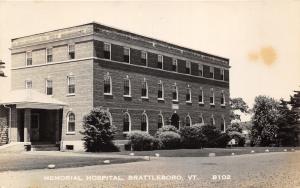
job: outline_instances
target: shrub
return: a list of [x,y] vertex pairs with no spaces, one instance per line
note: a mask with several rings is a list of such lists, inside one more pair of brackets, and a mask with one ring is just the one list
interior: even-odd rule
[[221,133],[221,131],[214,126],[210,125],[205,125],[201,127],[201,130],[203,134],[204,134],[207,140],[207,141],[204,145],[204,147],[226,147],[227,144],[230,140],[230,138],[227,133]]
[[188,126],[186,126],[180,129],[181,141],[181,143],[182,147],[187,148],[202,148],[207,141],[207,140],[206,136],[202,133],[201,126],[199,125],[195,125],[190,127]]
[[180,148],[180,135],[178,133],[171,131],[163,131],[165,132],[160,132],[156,135],[159,140],[160,140],[162,144],[161,148],[164,149],[176,149]]
[[215,140],[215,146],[213,147],[224,148],[225,148],[230,140],[231,140],[228,134],[226,133],[221,133]]
[[157,149],[158,149],[160,144],[159,141],[149,134],[149,133],[141,131],[132,131],[132,132],[128,134],[129,143],[127,144],[131,145],[132,149],[136,151],[150,150]]
[[231,140],[232,139],[236,140],[238,146],[244,146],[245,142],[245,137],[241,132],[233,131],[229,131],[231,132],[227,132],[228,136],[229,136]]
[[109,112],[103,109],[97,108],[93,108],[88,115],[84,116],[83,121],[83,127],[84,131],[80,132],[80,133],[84,135],[83,140],[85,149],[89,152],[110,151],[119,151],[118,147],[114,145],[113,141],[116,130],[115,126],[111,125]]
[[179,132],[177,128],[175,126],[171,125],[167,125],[163,126],[163,127],[158,129],[157,134],[160,134],[158,133],[169,131],[177,133]]

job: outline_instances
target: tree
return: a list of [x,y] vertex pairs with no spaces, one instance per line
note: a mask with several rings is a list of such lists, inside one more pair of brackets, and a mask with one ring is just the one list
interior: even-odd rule
[[249,113],[249,108],[245,101],[241,98],[233,98],[231,99],[230,100],[230,108],[231,106],[230,115],[230,119],[233,120],[241,120],[240,117],[240,115],[235,112],[238,111],[242,113]]
[[83,140],[86,151],[90,152],[109,151],[118,151],[118,148],[114,145],[113,141],[116,130],[115,126],[111,125],[110,116],[109,112],[103,109],[97,108],[93,108],[88,115],[84,116],[83,121],[83,129],[85,130],[80,133],[84,135]]
[[278,111],[279,104],[277,101],[272,98],[265,96],[260,96],[262,95],[255,97],[255,103],[252,110],[254,115],[253,115],[252,119],[253,125],[251,129],[251,141],[253,145],[257,145],[266,146],[275,143],[275,139],[277,134],[278,128],[276,124],[279,116],[279,109]]
[[[288,102],[282,99],[280,100],[279,111],[280,115],[277,121],[277,124],[279,128],[278,133],[278,140],[280,145],[285,146],[295,146],[295,145],[297,142],[297,133],[298,129],[297,120],[299,117],[298,113],[293,110],[288,108]],[[291,97],[290,104],[293,104],[293,97]]]
[[1,69],[6,67],[3,65],[5,64],[1,59],[0,61],[0,77],[6,77],[4,73]]

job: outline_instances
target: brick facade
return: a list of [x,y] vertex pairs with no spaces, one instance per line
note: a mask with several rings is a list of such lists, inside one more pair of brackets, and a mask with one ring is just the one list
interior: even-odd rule
[[[84,25],[21,38],[12,40],[12,89],[24,89],[26,80],[32,80],[32,89],[45,93],[45,81],[50,78],[53,82],[53,97],[68,104],[66,105],[61,115],[62,121],[61,139],[63,147],[67,144],[76,143],[80,145],[83,116],[87,114],[92,108],[100,106],[109,109],[112,116],[112,123],[118,127],[117,139],[124,139],[123,128],[123,113],[128,112],[131,118],[131,130],[141,130],[141,116],[144,111],[148,115],[149,133],[154,134],[157,129],[158,114],[163,114],[164,124],[170,124],[170,118],[175,111],[180,117],[181,126],[185,125],[185,118],[188,114],[192,120],[192,124],[200,122],[202,116],[205,123],[209,123],[212,116],[215,120],[215,125],[220,128],[222,119],[229,125],[229,60],[219,57],[134,34],[93,23]],[[75,133],[67,134],[67,116],[71,111],[76,115],[75,125]],[[112,80],[112,95],[103,95],[104,77],[108,73]],[[75,76],[75,95],[68,95],[67,78],[70,74]],[[131,82],[131,97],[123,97],[123,81],[127,76]],[[175,109],[172,100],[172,87],[175,83],[178,88],[179,100]],[[148,87],[148,99],[141,99],[141,84],[146,79]],[[164,101],[157,100],[158,82],[164,83]],[[104,42],[111,44],[111,59],[104,59]],[[68,49],[68,44],[75,44],[75,59],[70,59]],[[53,62],[46,63],[46,48],[52,48]],[[124,63],[124,47],[130,48],[130,63]],[[26,51],[32,51],[32,66],[26,66]],[[186,90],[189,86],[192,92],[191,103],[186,103]],[[202,87],[204,94],[204,104],[199,104],[197,99]],[[157,63],[158,55],[163,55],[163,69],[159,69]],[[147,67],[142,63],[141,56],[142,51],[147,52]],[[215,95],[215,103],[212,107],[209,101],[212,87]],[[172,71],[172,64],[173,58],[177,59],[177,72]],[[191,74],[186,73],[186,62],[191,62]],[[198,64],[203,64],[203,76],[199,76]],[[221,104],[221,92],[225,95],[225,106]],[[214,71],[214,78],[210,77],[210,66]],[[221,69],[224,70],[224,80],[222,80]]]

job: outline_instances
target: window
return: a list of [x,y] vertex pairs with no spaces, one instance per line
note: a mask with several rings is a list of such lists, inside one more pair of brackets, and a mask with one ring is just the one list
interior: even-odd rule
[[185,125],[187,126],[191,126],[192,124],[191,118],[188,114],[185,119]]
[[123,61],[127,63],[130,63],[130,48],[124,47],[123,50]]
[[210,119],[210,125],[213,126],[215,125],[215,120],[213,114]]
[[158,97],[157,95],[158,100],[164,100],[164,87],[162,82],[160,81],[158,84]]
[[68,78],[68,94],[70,95],[75,94],[75,76],[68,76],[67,80]]
[[186,101],[187,103],[191,103],[192,102],[191,95],[191,89],[188,85],[188,88],[186,90]]
[[75,133],[75,114],[72,112],[70,112],[67,117],[67,126],[68,124],[67,129],[67,133]]
[[173,85],[172,88],[172,100],[174,101],[178,101],[178,87],[175,85]]
[[198,101],[200,104],[204,104],[204,101],[203,90],[201,87],[200,90],[198,97]]
[[224,80],[224,69],[220,69],[220,74],[221,80]]
[[53,84],[52,80],[47,79],[46,82],[46,94],[48,95],[52,95],[53,93]]
[[204,125],[204,120],[202,114],[200,116],[199,122],[200,124]]
[[188,62],[187,60],[186,65],[186,74],[191,74],[191,62]]
[[142,82],[141,97],[144,98],[148,98],[148,85],[146,80],[145,78],[143,82]]
[[111,59],[111,44],[107,43],[104,43],[104,58],[107,59]]
[[148,118],[146,113],[143,113],[141,117],[141,131],[147,131],[148,133]]
[[32,87],[32,81],[30,80],[26,80],[25,83],[25,88],[27,89],[31,89]]
[[123,132],[130,132],[131,130],[131,120],[130,115],[127,111],[125,114],[124,112],[123,119]]
[[130,78],[129,80],[128,75],[124,80],[124,96],[126,97],[130,97],[131,95],[131,87]]
[[211,88],[210,95],[210,105],[214,105],[215,104],[214,101],[214,92],[213,88]]
[[28,66],[32,65],[32,53],[33,52],[29,51],[27,52],[26,53],[26,66]]
[[203,65],[202,64],[198,64],[198,75],[202,77],[203,75]]
[[141,53],[141,61],[142,65],[147,66],[147,52],[143,51]]
[[75,44],[72,44],[68,45],[68,47],[69,59],[74,59],[75,57]]
[[52,48],[48,48],[46,49],[47,63],[49,63],[53,61]]
[[221,122],[221,131],[224,132],[226,131],[226,126],[224,117],[222,117]]
[[163,69],[163,56],[162,55],[158,55],[157,68],[162,69]]
[[104,77],[104,95],[112,95],[112,82],[111,77],[108,72]]
[[173,58],[172,65],[172,71],[177,72],[178,71],[177,68],[177,59]]
[[210,71],[209,74],[210,78],[214,78],[214,67],[210,67]]
[[221,96],[221,105],[224,106],[225,106],[225,95],[223,90],[222,89]]
[[158,117],[158,129],[163,127],[164,125],[163,115],[161,114],[159,114]]

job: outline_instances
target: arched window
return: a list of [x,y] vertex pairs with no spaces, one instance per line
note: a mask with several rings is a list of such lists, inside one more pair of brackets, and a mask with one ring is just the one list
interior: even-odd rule
[[130,132],[131,130],[131,121],[130,114],[127,112],[125,112],[123,116],[123,132]]
[[111,77],[108,72],[104,77],[104,95],[111,95],[112,93],[112,82]]
[[215,125],[215,120],[213,114],[210,119],[210,125],[213,126]]
[[73,112],[69,112],[71,113],[68,113],[67,118],[67,132],[70,133],[75,133],[75,114]]
[[178,88],[176,84],[175,83],[172,87],[172,100],[174,101],[178,101]]
[[185,125],[187,126],[191,126],[192,124],[191,118],[188,114],[185,119]]
[[221,122],[221,131],[224,132],[226,131],[226,123],[224,117],[222,117]]
[[141,131],[147,131],[148,133],[148,118],[146,113],[143,113],[141,117]]
[[163,116],[164,115],[160,114],[158,116],[158,129],[163,127],[164,125],[164,121]]
[[204,125],[204,120],[202,114],[201,114],[199,119],[199,123],[203,125]]

